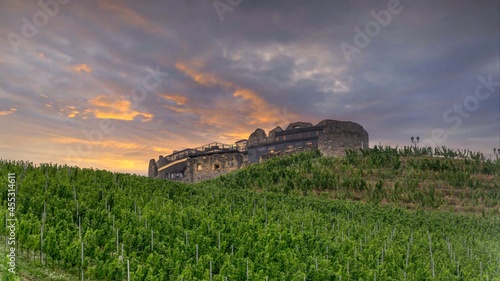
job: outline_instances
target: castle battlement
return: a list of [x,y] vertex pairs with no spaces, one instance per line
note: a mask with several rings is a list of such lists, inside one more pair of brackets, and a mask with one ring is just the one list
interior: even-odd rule
[[269,158],[317,148],[325,156],[332,156],[341,157],[345,155],[345,149],[351,149],[368,148],[368,134],[362,126],[353,122],[332,120],[326,119],[315,125],[307,122],[296,122],[289,124],[285,130],[278,126],[270,131],[268,136],[263,129],[256,129],[247,139],[238,141],[233,144],[224,144],[215,142],[195,148],[189,148],[179,151],[175,151],[166,157],[160,156],[158,160],[150,159],[148,176],[190,182],[195,182],[208,179],[239,169],[252,163],[258,163]]

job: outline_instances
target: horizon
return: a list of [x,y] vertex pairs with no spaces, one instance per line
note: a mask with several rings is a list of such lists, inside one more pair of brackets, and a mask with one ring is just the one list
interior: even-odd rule
[[482,152],[487,159],[494,159],[493,148],[500,148],[500,3],[496,1],[413,1],[409,0],[359,1],[319,1],[312,4],[297,0],[272,2],[241,0],[187,1],[176,3],[121,1],[98,1],[43,0],[6,2],[0,12],[0,81],[0,158],[90,168],[147,176],[148,160],[180,150],[215,142],[231,144],[247,137],[258,127],[266,131],[298,121],[316,123],[325,119],[357,122],[369,133],[369,148],[380,145],[395,147],[411,146],[410,137],[421,137],[418,146],[445,147]]

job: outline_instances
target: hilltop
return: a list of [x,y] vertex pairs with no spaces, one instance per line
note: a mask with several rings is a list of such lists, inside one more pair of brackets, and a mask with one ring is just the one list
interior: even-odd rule
[[[377,147],[369,150],[348,151],[345,158],[322,157],[316,150],[268,160],[208,181],[190,184],[105,171],[47,164],[36,166],[23,162],[4,161],[0,163],[3,189],[7,186],[7,173],[16,173],[17,260],[22,264],[18,271],[25,279],[46,280],[80,279],[82,271],[86,280],[147,280],[277,280],[346,280],[351,279],[378,280],[497,280],[500,276],[500,248],[499,191],[500,161],[487,161],[479,155],[444,150],[437,154],[421,149],[398,149]],[[0,215],[5,216],[7,212],[7,194],[3,192]],[[4,262],[2,280],[8,280],[7,266]],[[57,271],[57,278],[38,268]],[[5,224],[0,234],[7,235]]]

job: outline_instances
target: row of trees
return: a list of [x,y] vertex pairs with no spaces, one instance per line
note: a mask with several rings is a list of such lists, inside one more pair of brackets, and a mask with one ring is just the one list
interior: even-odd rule
[[[360,200],[377,203],[385,203],[389,202],[405,206],[422,206],[426,208],[454,208],[458,206],[478,212],[500,213],[500,199],[500,161],[486,161],[429,156],[427,150],[413,147],[401,149],[386,147],[374,147],[376,148],[356,151],[347,151],[346,158],[324,158],[316,151],[291,156],[284,159],[271,159],[263,163],[214,180],[215,184],[247,189],[263,189],[275,192],[307,194],[313,192],[322,192],[331,198]],[[447,155],[452,153],[444,148]]]
[[[325,199],[315,196],[301,196],[305,184],[311,190],[319,186],[347,194],[365,191],[374,197],[387,191],[386,181],[372,185],[370,178],[391,178],[391,172],[402,174],[408,171],[397,171],[388,160],[369,160],[391,158],[392,153],[379,151],[366,155],[361,152],[345,159],[323,158],[316,151],[268,161],[213,180],[193,185],[97,170],[47,164],[36,167],[30,163],[2,161],[0,167],[3,182],[8,172],[17,174],[18,253],[22,259],[52,267],[58,266],[89,280],[186,280],[308,280],[367,279],[396,280],[485,280],[499,277],[500,223],[497,216],[478,217],[474,215],[403,210],[398,208]],[[409,178],[419,180],[431,178],[441,172],[415,165]],[[402,167],[410,168],[410,161],[427,161],[425,157],[405,159],[399,155]],[[6,192],[2,192],[1,217],[6,214]],[[457,170],[468,171],[474,163],[463,163]],[[410,189],[402,180],[396,190]],[[2,221],[1,234],[8,235]],[[384,152],[390,155],[375,156]]]

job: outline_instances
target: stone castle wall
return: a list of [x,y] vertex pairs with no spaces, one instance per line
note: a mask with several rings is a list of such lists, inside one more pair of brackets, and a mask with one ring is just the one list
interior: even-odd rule
[[193,149],[187,149],[166,157],[160,156],[158,161],[151,159],[149,164],[148,177],[168,178],[174,180],[189,182],[196,182],[205,180],[237,170],[252,163],[257,163],[270,158],[295,153],[306,150],[317,149],[325,156],[341,157],[345,156],[345,150],[349,149],[354,150],[369,147],[369,137],[367,131],[360,125],[355,122],[331,120],[326,119],[316,125],[306,122],[297,122],[289,124],[285,130],[280,127],[271,130],[268,136],[263,129],[257,129],[249,136],[248,140],[242,140],[233,145],[223,145],[215,143],[211,145],[201,147],[209,150],[194,150],[201,153],[189,154]]
[[325,126],[322,133],[318,136],[318,148],[323,156],[337,157],[341,157],[345,156],[345,150],[350,149],[354,150],[362,148],[368,148],[369,138],[368,134],[360,124],[348,121],[340,121],[326,120],[319,123]]
[[213,178],[239,169],[244,166],[244,156],[240,153],[234,152],[232,153],[228,153],[214,154],[192,158],[187,160],[187,166],[183,180],[187,182],[196,182],[205,180]]

